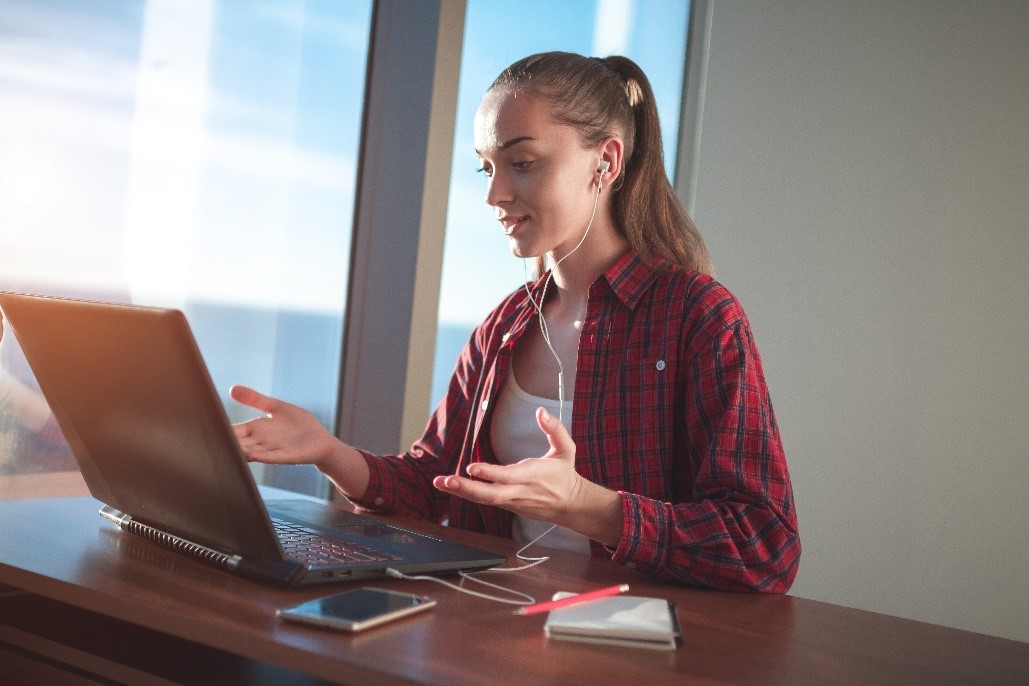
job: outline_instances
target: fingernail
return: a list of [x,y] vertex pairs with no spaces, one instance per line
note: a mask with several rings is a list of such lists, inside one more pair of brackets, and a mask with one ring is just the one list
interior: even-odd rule
[[542,417],[545,422],[550,423],[552,419],[552,417],[550,413],[545,409],[547,408],[542,408]]

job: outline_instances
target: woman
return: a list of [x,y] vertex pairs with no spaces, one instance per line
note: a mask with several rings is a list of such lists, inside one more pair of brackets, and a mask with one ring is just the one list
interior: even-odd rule
[[248,459],[276,463],[313,463],[354,503],[371,510],[449,521],[450,525],[527,540],[546,534],[539,543],[604,556],[656,576],[713,588],[786,592],[795,577],[800,549],[792,492],[783,451],[749,324],[737,300],[712,278],[712,267],[701,237],[676,198],[664,172],[657,112],[650,84],[637,65],[625,57],[592,58],[557,52],[526,57],[503,72],[486,93],[475,118],[475,143],[487,181],[487,196],[516,257],[536,258],[539,278],[508,296],[473,333],[460,356],[446,394],[419,441],[403,456],[376,456],[341,443],[304,410],[238,386],[232,397],[267,414],[236,427]]

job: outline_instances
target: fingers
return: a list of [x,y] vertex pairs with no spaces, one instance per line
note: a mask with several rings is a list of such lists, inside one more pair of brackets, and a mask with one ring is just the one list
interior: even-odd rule
[[273,421],[266,418],[259,418],[246,423],[234,426],[235,431],[239,445],[247,460],[267,463],[288,464],[307,463],[305,448],[283,442],[280,436],[261,430],[259,423]]
[[283,403],[277,399],[264,395],[253,389],[246,386],[239,385],[235,385],[230,388],[230,397],[240,403],[258,410],[266,414],[272,414],[281,408]]
[[[542,477],[551,467],[546,463],[551,460],[565,460],[574,462],[576,445],[562,423],[544,408],[540,407],[536,413],[537,422],[549,441],[551,449],[544,457],[545,461],[529,458],[514,464],[503,465],[480,462],[470,464],[466,469],[468,476],[496,484],[507,484],[512,485],[530,483]],[[473,484],[477,482],[468,481]]]
[[516,487],[502,485],[495,483],[486,483],[454,475],[434,477],[433,484],[439,490],[480,504],[498,505],[509,503],[515,494]]
[[537,423],[547,437],[552,449],[550,456],[560,456],[575,455],[575,444],[562,422],[555,417],[544,408],[540,406],[536,412]]
[[242,451],[248,460],[255,460],[254,454],[264,450],[262,440],[256,431],[258,421],[269,421],[265,418],[260,418],[237,424],[233,424],[232,428]]
[[575,471],[574,465],[576,450],[575,443],[561,422],[542,407],[536,411],[537,422],[550,444],[550,451],[538,458],[531,457],[512,464],[505,465],[476,462],[466,468],[467,477],[457,474],[438,476],[433,480],[433,486],[442,492],[474,502],[502,507],[518,514],[546,521],[557,521],[571,499],[581,478]]
[[266,448],[258,445],[243,448],[244,454],[249,461],[259,462],[271,464],[296,464],[305,462],[303,455],[295,450],[284,448]]
[[485,463],[473,463],[467,467],[466,472],[473,479],[469,483],[476,483],[483,481],[498,484],[530,484],[544,477],[548,470],[548,465],[536,458],[527,458],[516,463],[504,465]]
[[250,421],[238,424],[233,424],[232,428],[237,438],[241,440],[249,438],[252,432],[252,425]]

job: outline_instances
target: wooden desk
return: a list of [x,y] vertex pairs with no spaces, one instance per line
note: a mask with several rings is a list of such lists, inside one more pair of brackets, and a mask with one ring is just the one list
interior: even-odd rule
[[88,495],[89,491],[79,471],[65,471],[34,474],[0,475],[0,501]]
[[[630,582],[633,594],[669,597],[677,602],[685,635],[684,647],[674,652],[605,647],[545,640],[542,629],[545,616],[515,617],[510,607],[461,594],[429,582],[382,581],[379,585],[434,595],[440,602],[434,610],[353,636],[280,622],[275,609],[349,587],[345,585],[302,589],[277,588],[240,578],[159,548],[120,531],[97,515],[99,503],[88,497],[0,502],[0,583],[10,588],[0,599],[0,673],[21,675],[24,684],[59,674],[64,683],[240,683],[463,684],[545,684],[942,683],[1029,684],[1029,645],[787,596],[761,596],[698,590],[655,582],[616,564],[559,553],[537,568],[501,577],[499,582],[543,599],[558,590],[581,591],[620,582]],[[452,532],[458,539],[513,557],[517,543],[465,532]],[[412,523],[412,529],[437,530],[432,524]]]

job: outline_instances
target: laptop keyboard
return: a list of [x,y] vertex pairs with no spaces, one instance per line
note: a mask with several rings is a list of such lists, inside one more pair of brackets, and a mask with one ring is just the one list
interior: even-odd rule
[[347,563],[363,563],[396,561],[402,558],[353,542],[326,538],[314,530],[295,523],[272,517],[272,523],[287,557],[306,564],[317,565],[329,565]]

